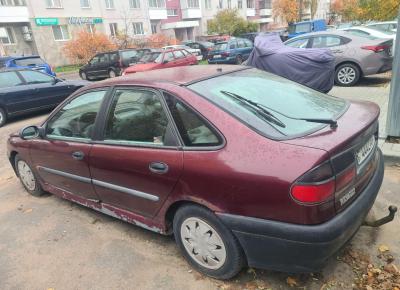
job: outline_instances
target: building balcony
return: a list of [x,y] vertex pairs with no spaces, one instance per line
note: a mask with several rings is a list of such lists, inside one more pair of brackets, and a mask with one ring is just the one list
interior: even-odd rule
[[150,20],[156,20],[167,19],[167,9],[165,8],[149,8],[149,16]]
[[25,22],[29,22],[29,12],[27,7],[25,6],[2,6],[0,10],[0,23],[14,23]]
[[166,23],[161,26],[161,29],[165,30],[168,29],[178,29],[185,28],[198,27],[199,25],[199,21],[178,21],[176,22]]
[[202,16],[201,9],[199,8],[184,8],[186,9],[182,9],[182,18],[184,19],[188,19],[201,18]]
[[260,16],[271,16],[272,14],[272,9],[260,9],[259,14],[260,12]]
[[249,17],[254,17],[256,15],[256,11],[255,8],[247,8],[246,12],[246,16]]

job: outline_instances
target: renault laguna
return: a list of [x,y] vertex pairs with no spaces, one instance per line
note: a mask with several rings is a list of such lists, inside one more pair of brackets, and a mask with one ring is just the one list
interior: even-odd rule
[[96,83],[80,89],[58,106],[42,124],[25,128],[8,139],[8,158],[27,192],[37,197],[47,192],[160,234],[173,235],[183,255],[195,269],[211,277],[228,280],[246,266],[293,272],[307,272],[320,270],[326,260],[340,249],[359,229],[376,198],[382,182],[384,170],[382,154],[377,145],[379,107],[369,102],[349,101],[319,93],[298,84],[254,68],[222,65],[181,67],[136,74]]

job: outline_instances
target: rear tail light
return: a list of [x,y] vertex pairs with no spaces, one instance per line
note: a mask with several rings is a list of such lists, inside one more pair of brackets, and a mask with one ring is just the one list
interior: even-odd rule
[[305,174],[297,181],[293,185],[291,189],[291,195],[298,202],[306,204],[317,204],[335,198],[335,193],[340,192],[354,183],[356,175],[356,171],[354,159],[349,159],[341,158],[341,162],[347,163],[347,167],[339,172],[335,174],[330,160],[316,167]]
[[229,57],[230,55],[230,53],[228,52],[225,52],[221,53],[221,56],[225,57]]
[[361,47],[362,49],[374,51],[376,53],[384,51],[389,48],[390,48],[389,46],[385,45],[372,45],[370,46],[363,46]]

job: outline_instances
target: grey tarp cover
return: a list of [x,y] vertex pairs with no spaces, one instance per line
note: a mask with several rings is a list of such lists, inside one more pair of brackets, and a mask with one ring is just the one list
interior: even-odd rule
[[268,34],[266,35],[260,35],[255,38],[254,47],[247,61],[247,65],[264,70],[297,82],[321,92],[326,92],[330,91],[334,84],[335,62],[334,56],[329,49],[307,49],[290,47],[283,44],[278,34]]

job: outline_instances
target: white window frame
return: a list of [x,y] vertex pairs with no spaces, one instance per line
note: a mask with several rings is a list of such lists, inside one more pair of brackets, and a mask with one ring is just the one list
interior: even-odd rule
[[148,0],[149,9],[150,8],[166,8],[166,5],[165,0]]
[[211,0],[205,0],[205,8],[208,9],[212,9]]
[[200,4],[199,2],[201,1],[197,0],[187,0],[187,8],[192,8],[196,9],[200,8]]
[[[67,41],[71,39],[69,30],[68,25],[56,25],[52,26],[54,40],[58,42]],[[62,37],[62,39],[56,39],[54,31],[55,26],[56,28],[57,26],[60,30]],[[68,34],[66,39],[66,36],[64,35],[64,31],[62,29],[63,26],[66,27]]]
[[1,44],[5,46],[10,45],[15,45],[17,43],[14,31],[12,27],[0,27],[2,30],[3,28],[6,34],[6,37],[2,37],[2,38],[6,38],[7,36],[8,41],[9,42],[5,43],[2,41],[0,41]]
[[[174,17],[178,16],[178,9],[170,8],[172,9],[167,9],[167,16],[170,17]],[[173,13],[171,14],[170,12],[172,11]]]
[[[63,8],[63,4],[62,0],[46,0],[46,8],[49,9],[61,9]],[[56,6],[56,3],[59,2],[59,5]]]
[[105,3],[106,9],[111,10],[111,9],[115,9],[115,5],[114,0],[105,0]]
[[238,7],[237,8],[239,9],[243,9],[243,0],[238,0],[238,5],[237,3]]
[[255,0],[246,0],[246,5],[247,9],[255,9]]
[[116,37],[118,34],[118,23],[109,23],[110,33],[110,34],[112,37]]
[[[143,22],[134,22],[132,23],[133,29],[133,34],[136,35],[145,35],[144,30]],[[138,25],[139,27],[136,26]],[[142,30],[140,31],[137,30]],[[142,32],[140,33],[137,32]]]
[[129,0],[129,5],[130,9],[139,9],[141,8],[141,4],[140,2],[142,1],[138,0]]
[[[90,0],[80,0],[80,4],[82,9],[90,9],[91,8],[91,4]],[[83,5],[82,1],[87,1],[88,6],[83,6],[82,3]]]
[[227,0],[227,8],[230,9],[232,8],[232,1],[231,0]]

